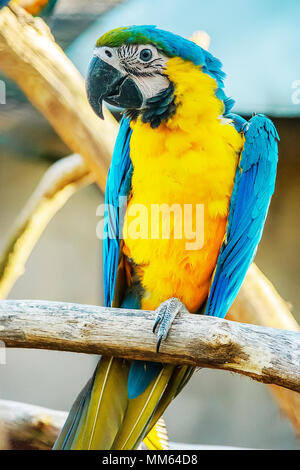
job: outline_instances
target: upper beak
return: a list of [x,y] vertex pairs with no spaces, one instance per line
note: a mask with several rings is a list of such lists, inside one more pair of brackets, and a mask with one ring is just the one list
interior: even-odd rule
[[103,119],[102,104],[103,100],[104,100],[111,104],[119,107],[133,109],[131,108],[139,109],[142,105],[143,101],[143,97],[136,83],[127,75],[121,72],[96,56],[94,56],[90,64],[86,82],[88,99],[93,109],[98,116]]

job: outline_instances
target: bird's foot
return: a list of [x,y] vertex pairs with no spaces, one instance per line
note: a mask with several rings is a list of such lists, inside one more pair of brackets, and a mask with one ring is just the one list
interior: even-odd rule
[[157,333],[157,346],[156,350],[158,353],[162,340],[165,340],[167,337],[172,324],[174,320],[179,313],[183,311],[187,312],[185,305],[177,298],[173,297],[163,302],[156,310],[156,317],[153,329],[153,333],[155,333],[157,326],[159,326]]

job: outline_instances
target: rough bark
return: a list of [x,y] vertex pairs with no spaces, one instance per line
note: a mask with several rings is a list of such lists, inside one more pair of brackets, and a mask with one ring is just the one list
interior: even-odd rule
[[0,302],[0,339],[6,347],[49,349],[117,356],[126,358],[178,364],[187,364],[197,367],[204,367],[227,370],[248,376],[260,382],[277,385],[300,392],[300,333],[239,323],[212,317],[181,313],[175,321],[168,338],[163,344],[159,354],[155,353],[156,337],[152,332],[155,312],[135,310],[118,309],[58,302],[9,300]]

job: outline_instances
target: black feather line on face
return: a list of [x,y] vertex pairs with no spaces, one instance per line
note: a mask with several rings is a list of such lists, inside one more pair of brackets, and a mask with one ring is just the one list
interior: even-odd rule
[[[172,115],[176,112],[175,98],[174,93],[174,86],[172,82],[168,87],[164,89],[152,98],[148,99],[142,109],[127,109],[125,113],[130,120],[136,120],[140,114],[143,123],[150,123],[151,128],[157,128],[162,122],[167,120]],[[137,77],[153,77],[156,75],[164,76],[163,69],[164,60],[160,57],[154,58],[148,62],[141,61],[139,57],[139,46],[127,44],[117,49],[117,53],[121,66],[127,74]]]
[[143,123],[150,123],[150,125],[153,129],[158,127],[164,121],[168,120],[176,111],[175,99],[174,90],[174,86],[171,81],[169,87],[161,91],[153,97],[148,99],[145,105],[142,110],[127,110],[125,114],[131,120],[136,120],[140,114]]
[[[155,58],[157,59],[154,59],[144,64],[144,68],[148,68],[152,66],[162,68],[163,62],[164,61],[160,58]],[[159,63],[156,63],[157,62]]]
[[148,72],[144,71],[140,72],[136,71],[136,69],[133,69],[126,66],[123,66],[124,69],[127,73],[137,77],[152,77],[156,75],[156,73],[154,72]]
[[121,65],[124,70],[128,73],[134,76],[139,77],[146,77],[153,76],[158,73],[162,74],[163,59],[159,57],[153,59],[148,62],[144,62],[140,60],[139,55],[139,47],[136,45],[129,45],[127,44],[117,49],[117,54]]

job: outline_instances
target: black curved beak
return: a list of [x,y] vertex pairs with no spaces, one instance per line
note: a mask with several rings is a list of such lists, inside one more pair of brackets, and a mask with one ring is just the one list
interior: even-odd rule
[[103,100],[115,106],[128,109],[139,109],[142,105],[143,101],[143,97],[136,83],[127,75],[121,72],[96,56],[92,60],[90,64],[86,83],[88,100],[93,109],[98,116],[103,119],[102,104]]

